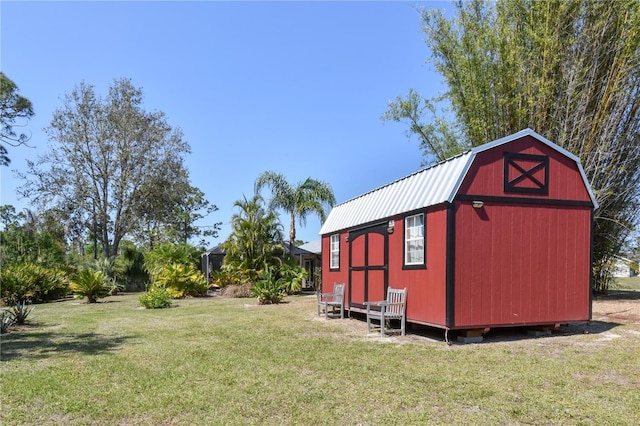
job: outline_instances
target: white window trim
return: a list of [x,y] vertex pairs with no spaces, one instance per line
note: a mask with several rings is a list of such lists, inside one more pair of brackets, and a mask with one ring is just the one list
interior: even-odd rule
[[[339,269],[340,263],[340,234],[334,234],[330,236],[330,269]],[[334,261],[334,254],[338,254],[335,257],[335,264]]]
[[[425,222],[424,213],[414,215],[405,217],[404,221],[405,225],[404,240],[404,264],[407,266],[418,266],[425,265],[425,246],[426,242],[425,231]],[[409,254],[409,243],[413,241],[417,241],[422,240],[422,260],[417,262],[408,262]],[[418,217],[422,217],[422,235],[418,237],[409,238],[409,226],[407,226],[408,222],[413,219]],[[410,228],[418,228],[413,226]]]

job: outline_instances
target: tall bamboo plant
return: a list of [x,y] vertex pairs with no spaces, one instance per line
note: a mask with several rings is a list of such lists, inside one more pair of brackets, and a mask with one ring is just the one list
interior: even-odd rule
[[382,119],[408,123],[408,135],[418,135],[426,163],[440,160],[474,146],[493,140],[529,127],[573,153],[579,156],[599,204],[594,223],[594,290],[605,292],[612,276],[606,266],[621,247],[640,216],[640,30],[640,2],[635,0],[603,1],[577,0],[551,0],[547,1],[505,0],[494,2],[475,0],[456,3],[456,13],[450,17],[437,10],[422,10],[422,24],[433,65],[447,83],[447,90],[440,98],[424,99],[414,90],[390,103]]

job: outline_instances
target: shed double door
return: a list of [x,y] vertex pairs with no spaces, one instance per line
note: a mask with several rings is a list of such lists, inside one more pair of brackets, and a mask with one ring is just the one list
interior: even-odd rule
[[388,283],[388,233],[386,223],[384,224],[349,232],[349,307],[365,309],[364,302],[385,300]]

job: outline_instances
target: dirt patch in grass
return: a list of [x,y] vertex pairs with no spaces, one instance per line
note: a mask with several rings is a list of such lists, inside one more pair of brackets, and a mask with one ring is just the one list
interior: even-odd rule
[[593,300],[592,309],[592,314],[593,320],[612,322],[616,322],[640,324],[640,291],[611,291],[608,295],[599,297]]

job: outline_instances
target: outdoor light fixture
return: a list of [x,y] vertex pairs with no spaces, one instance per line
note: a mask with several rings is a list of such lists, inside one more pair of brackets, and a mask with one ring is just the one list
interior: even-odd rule
[[389,234],[392,234],[394,230],[395,222],[394,220],[389,220],[387,230]]
[[472,204],[473,208],[479,209],[483,207],[484,204],[483,201],[472,201]]

